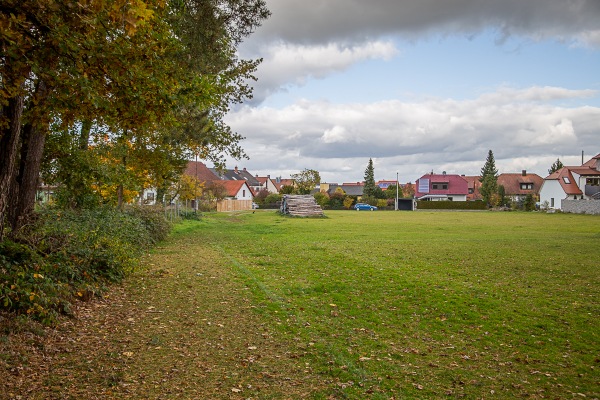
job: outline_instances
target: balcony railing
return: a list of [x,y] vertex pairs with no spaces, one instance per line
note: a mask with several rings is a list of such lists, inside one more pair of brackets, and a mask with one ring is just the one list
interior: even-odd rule
[[600,199],[600,186],[590,185],[585,185],[585,195],[590,197],[594,199]]

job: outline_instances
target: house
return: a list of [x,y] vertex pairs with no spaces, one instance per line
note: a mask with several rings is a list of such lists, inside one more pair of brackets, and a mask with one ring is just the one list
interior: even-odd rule
[[261,185],[259,181],[252,174],[248,172],[246,168],[240,169],[236,166],[234,169],[230,169],[220,170],[213,168],[210,169],[219,179],[224,180],[230,180],[234,181],[238,180],[242,180],[246,181],[249,187],[256,193],[261,190]]
[[536,174],[528,173],[525,169],[520,173],[503,173],[499,175],[497,181],[498,187],[503,185],[505,192],[505,196],[511,198],[512,201],[517,202],[524,201],[528,195],[533,195],[537,202],[537,199],[543,182],[543,178]]
[[284,186],[289,186],[294,187],[295,185],[295,181],[292,179],[283,179],[280,177],[276,177],[274,183],[279,193]]
[[278,189],[274,182],[270,177],[270,174],[265,177],[260,177],[256,174],[255,179],[259,182],[260,186],[260,187],[259,191],[265,189],[270,193],[278,193]]
[[551,174],[544,179],[540,192],[540,201],[542,205],[548,208],[553,209],[563,210],[563,200],[600,200],[600,153],[580,166],[565,166],[559,170]]
[[468,188],[467,201],[471,201],[482,200],[483,198],[480,193],[481,181],[480,182],[481,176],[470,176],[460,175],[467,180]]
[[387,190],[389,186],[395,186],[397,185],[397,181],[393,180],[381,180],[377,182],[376,181],[376,185],[384,191]]
[[440,201],[444,200],[451,201],[466,201],[468,192],[468,184],[466,179],[459,175],[444,174],[428,174],[424,175],[416,181],[416,187],[415,196],[417,200],[436,201]]
[[215,185],[223,187],[225,191],[226,198],[236,200],[254,200],[253,191],[245,180],[223,180],[219,181],[213,181]]

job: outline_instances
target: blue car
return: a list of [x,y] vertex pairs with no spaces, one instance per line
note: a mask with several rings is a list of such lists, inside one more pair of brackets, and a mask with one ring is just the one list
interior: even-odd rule
[[367,210],[372,211],[377,210],[377,207],[364,203],[357,203],[354,207],[354,209],[358,211],[363,210]]

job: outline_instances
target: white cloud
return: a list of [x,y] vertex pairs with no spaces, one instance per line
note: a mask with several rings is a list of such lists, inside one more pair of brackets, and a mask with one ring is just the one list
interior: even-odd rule
[[345,70],[355,64],[372,59],[388,60],[397,55],[398,51],[391,41],[369,41],[363,43],[347,46],[337,43],[331,43],[323,45],[302,45],[279,42],[262,48],[260,54],[264,59],[256,74],[259,84],[254,95],[255,102],[261,102],[266,96],[284,88],[289,85],[303,85],[308,79],[313,78],[321,79],[333,73]]
[[[431,169],[450,173],[477,174],[484,162],[488,149],[492,149],[499,164],[504,160],[515,160],[555,159],[559,156],[580,153],[583,147],[590,152],[599,152],[597,122],[600,118],[600,108],[587,106],[570,108],[554,104],[552,100],[592,95],[590,91],[572,91],[550,87],[519,90],[506,88],[470,100],[430,99],[418,102],[405,102],[393,100],[362,104],[338,104],[302,101],[282,109],[245,107],[228,116],[227,123],[248,138],[243,144],[251,158],[248,165],[255,162],[277,174],[276,169],[299,171],[305,168],[317,168],[329,180],[361,180],[368,158],[377,159],[382,173],[389,178],[397,170],[404,171],[405,177],[412,180]],[[516,171],[533,168],[532,161],[524,162]],[[517,164],[506,164],[514,169]],[[524,99],[515,103],[514,98]]]

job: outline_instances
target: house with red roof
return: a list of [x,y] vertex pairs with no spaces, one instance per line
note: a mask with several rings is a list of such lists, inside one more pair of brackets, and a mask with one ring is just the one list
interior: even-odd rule
[[251,200],[254,198],[252,190],[248,184],[245,180],[222,180],[218,181],[213,181],[213,184],[223,187],[225,192],[226,198],[237,200]]
[[443,173],[444,174],[428,174],[424,175],[416,181],[415,190],[415,197],[417,200],[436,201],[466,201],[468,193],[468,184],[466,179],[462,176]]
[[559,170],[551,174],[544,179],[540,192],[540,202],[548,208],[562,210],[563,206],[563,200],[600,200],[600,153],[580,166],[565,166]]
[[460,175],[467,181],[468,187],[467,201],[483,200],[483,197],[480,192],[481,182],[481,176],[470,176]]
[[498,186],[503,186],[505,191],[505,196],[511,198],[511,200],[515,202],[524,201],[528,195],[532,195],[537,200],[544,179],[535,173],[528,173],[525,169],[520,173],[503,173],[498,176],[497,182]]
[[255,179],[260,183],[260,187],[259,191],[265,189],[270,193],[278,193],[278,189],[274,181],[270,178],[270,174],[265,177],[260,177],[256,174]]

